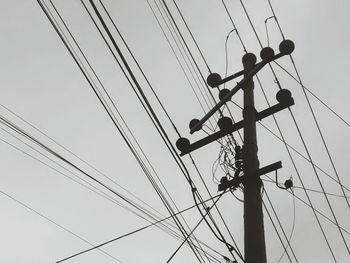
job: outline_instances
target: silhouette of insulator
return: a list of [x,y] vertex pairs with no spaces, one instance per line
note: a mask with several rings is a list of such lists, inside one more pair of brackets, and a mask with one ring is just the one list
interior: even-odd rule
[[241,150],[240,152],[236,152],[235,155],[234,159],[235,157],[235,160],[242,160],[243,158],[243,154]]
[[293,183],[291,179],[289,179],[285,181],[284,185],[286,189],[291,189],[289,188],[293,187]]
[[[222,89],[219,93],[219,99],[222,100],[225,96],[226,98],[227,94],[231,91],[227,89]],[[231,100],[232,96],[228,99]]]
[[235,160],[239,160],[243,159],[243,155],[242,148],[238,145],[236,145],[234,151],[235,149]]
[[218,125],[221,131],[222,130],[227,130],[231,128],[232,126],[232,122],[231,118],[227,117],[223,117],[218,120]]
[[228,180],[226,176],[225,176],[220,179],[220,183],[223,184],[228,182]]
[[294,42],[290,40],[284,40],[280,43],[279,48],[279,52],[280,50],[281,54],[285,55],[289,55],[290,54],[294,51],[295,47]]
[[242,150],[241,146],[237,145],[236,145],[234,149],[236,153],[241,151]]
[[188,151],[188,150],[190,146],[190,141],[186,138],[179,138],[176,142],[176,146],[181,152],[185,152]]
[[291,101],[292,97],[291,96],[291,92],[289,90],[285,89],[282,89],[277,92],[276,97],[277,101],[283,104],[283,103],[287,103]]
[[243,163],[242,160],[239,160],[235,162],[235,166],[237,169],[241,169],[243,167]]
[[265,61],[269,61],[273,60],[275,54],[274,50],[270,47],[266,47],[261,50],[260,55],[261,59]]
[[[199,124],[199,120],[197,119],[192,119],[189,124],[189,127],[192,131],[193,126],[194,128],[196,124],[197,125],[198,122]],[[200,125],[193,131],[200,131],[198,130],[202,129],[202,125]]]
[[256,56],[252,53],[247,53],[242,57],[242,61],[244,68],[250,68],[254,66],[257,60]]
[[219,86],[222,80],[221,76],[217,73],[211,73],[207,78],[207,84],[211,87],[213,88]]

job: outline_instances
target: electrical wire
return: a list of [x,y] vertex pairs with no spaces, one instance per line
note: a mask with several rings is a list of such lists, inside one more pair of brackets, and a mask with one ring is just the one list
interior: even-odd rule
[[[342,186],[340,178],[334,162],[331,154],[318,121],[316,117],[315,113],[309,98],[304,87],[301,77],[295,63],[292,55],[290,53],[289,57],[293,66],[294,69],[297,76],[298,81],[302,89],[304,96],[306,99],[309,108],[316,126],[322,142],[327,154],[328,158],[330,162],[337,179],[340,185],[345,200],[347,204],[349,209],[350,209],[350,203],[348,199],[346,197],[344,189]],[[282,29],[278,20],[276,16],[272,5],[270,0],[267,0],[271,10],[276,19],[275,20],[278,26],[280,32],[283,39],[285,39]],[[350,250],[344,238],[342,237],[348,252],[348,254],[350,254]],[[337,220],[333,211],[331,207],[330,208],[330,209],[336,221],[338,221]],[[328,199],[326,203],[329,203]],[[342,235],[341,230],[340,233]]]
[[[197,43],[194,38],[192,33],[188,26],[188,25],[183,16],[175,1],[173,1],[181,17],[192,37],[198,49],[201,54],[203,59],[205,60],[205,59]],[[174,23],[177,30],[186,46],[189,53],[191,54],[191,51],[189,49],[175,21],[170,11],[170,10],[165,2],[166,1],[162,1],[166,8],[168,12],[172,19],[173,23]],[[199,171],[194,162],[193,158],[190,156],[192,162],[195,166],[196,170],[198,173],[210,196],[210,193],[205,184]],[[204,82],[206,83],[201,73],[200,73],[203,79]],[[199,72],[201,72],[200,71],[197,65],[197,68]],[[213,220],[214,226],[216,225],[214,221]],[[221,216],[220,212],[218,211],[220,216]],[[194,60],[193,56],[191,55],[191,56],[193,59]],[[224,223],[227,228],[225,221]],[[220,239],[218,239],[222,241],[224,240]],[[227,243],[225,240],[224,243]],[[207,62],[206,65],[208,66]],[[218,228],[217,229],[219,232]],[[233,240],[235,243],[234,239]]]
[[267,213],[270,220],[276,233],[283,248],[286,253],[289,260],[289,262],[293,263],[292,262],[292,261],[287,250],[287,248],[282,239],[273,220],[271,215],[266,206],[264,200],[262,200],[263,206],[266,212]]
[[[300,138],[303,144],[309,158],[312,164],[313,169],[317,179],[323,191],[324,191],[322,183],[314,166],[309,152],[301,132],[295,118],[290,108],[288,108],[288,109],[297,129]],[[253,24],[245,6],[242,0],[240,0],[241,5],[253,30],[258,42],[259,42],[260,46],[263,47],[259,37]],[[321,230],[324,236],[334,261],[336,262],[336,259],[334,255],[333,251],[330,246],[329,242],[323,230],[324,229]],[[324,195],[330,210],[336,222],[337,222],[337,220],[332,207],[328,199],[327,195]],[[274,76],[275,80],[281,90],[281,87],[274,70],[269,62],[269,66]],[[343,241],[347,249],[348,249],[348,247],[343,235],[342,231],[338,228],[339,231]],[[318,223],[321,229],[321,225],[317,218]],[[316,213],[315,216],[317,217]],[[277,121],[276,124],[277,126]]]
[[313,92],[308,88],[301,83],[300,83],[298,79],[294,76],[276,61],[273,62],[288,75],[300,85],[303,85],[303,88],[312,96],[318,101],[332,113],[342,122],[348,126],[349,127],[350,127],[350,123],[348,122],[339,114],[326,103],[322,100]]
[[[222,196],[224,193],[223,191],[223,193],[219,195],[219,196],[209,208],[196,225],[191,231],[189,235],[190,236],[197,228],[202,222],[209,213],[211,209],[212,209]],[[174,252],[166,262],[169,263],[180,249],[182,247],[186,240],[184,240],[180,245]]]
[[[181,169],[179,162],[180,161],[177,155],[177,153],[170,141],[163,127],[150,104],[137,80],[134,75],[128,63],[125,59],[118,46],[114,38],[109,30],[97,8],[92,0],[89,1],[95,12],[99,20],[112,43],[129,75],[136,87],[143,101],[147,106],[148,114],[152,121],[158,132],[161,136],[169,151]],[[193,251],[196,256],[200,262],[200,260],[194,250]],[[188,175],[184,174],[188,181],[189,180]],[[186,232],[182,225],[182,231]]]
[[[45,220],[45,221],[49,222],[65,232],[68,233],[78,239],[87,244],[91,246],[95,246],[93,244],[79,235],[70,230],[66,227],[62,225],[51,219],[42,213],[40,212],[16,198],[0,189],[0,191],[1,195],[5,196],[18,204],[27,210],[35,214]],[[103,250],[99,248],[98,249],[99,251],[114,260],[114,261],[122,263],[123,262],[112,255]]]
[[296,262],[299,262],[293,249],[291,245],[291,238],[294,232],[295,224],[295,203],[294,194],[293,197],[293,218],[291,234],[287,237],[286,233],[277,214],[275,209],[269,196],[265,188],[264,187],[264,192],[271,207],[275,217],[277,220],[279,226],[282,231],[283,235],[287,242],[287,246],[286,246],[284,251],[278,262],[281,260],[284,254],[287,254],[288,257],[291,261],[289,254],[288,256],[287,249],[289,248],[292,253],[294,258]]
[[[189,71],[191,76],[194,80],[195,82],[199,92],[203,99],[208,109],[209,108],[211,107],[205,96],[202,91],[198,82],[197,82],[193,73],[190,69],[190,67],[183,53],[188,54],[179,46],[178,42],[180,41],[180,45],[183,43],[177,38],[176,31],[175,32],[175,37],[173,32],[174,31],[170,29],[172,25],[170,21],[170,27],[169,25],[161,10],[162,4],[161,7],[160,7],[156,0],[154,0],[155,5],[165,24],[179,52]],[[201,106],[202,109],[205,114],[206,111],[204,107],[203,107],[201,102],[189,78],[188,77],[184,67],[183,67],[177,54],[173,46],[172,45],[170,40],[166,34],[164,29],[161,24],[159,19],[158,18],[154,9],[151,5],[148,0],[147,1],[148,5],[151,10],[153,15],[157,21],[158,25],[167,41],[168,44],[177,60],[177,61],[186,77],[187,81],[188,81],[192,90],[196,96],[197,100]],[[213,125],[210,121],[210,124],[213,128]]]
[[[151,227],[156,225],[164,221],[171,219],[171,215],[167,217],[163,218],[152,223],[134,230],[122,235],[99,244],[94,246],[90,248],[67,257],[56,262],[57,263],[63,262],[73,258],[91,251],[97,249],[101,248],[101,247],[116,241],[134,234]],[[196,207],[196,205],[193,205],[189,207],[178,212],[177,213],[177,214],[181,214],[190,210]],[[221,194],[214,197],[215,198],[219,198]],[[209,199],[204,202],[212,201],[211,200],[213,199]]]
[[[176,132],[178,133],[179,137],[181,137],[181,136],[176,128],[169,115],[166,111],[165,108],[159,99],[157,95],[146,77],[137,61],[130,50],[126,42],[120,33],[113,20],[110,16],[103,3],[99,0],[101,4],[111,21],[114,27],[117,31],[123,42],[127,48],[130,54],[132,55],[133,59],[142,73],[148,84],[152,90],[153,93],[156,97],[163,110],[167,116],[169,120],[173,126]],[[199,175],[209,194],[211,194],[210,193],[204,182],[200,173],[197,168],[197,171]],[[194,161],[192,158],[192,162],[194,163]]]

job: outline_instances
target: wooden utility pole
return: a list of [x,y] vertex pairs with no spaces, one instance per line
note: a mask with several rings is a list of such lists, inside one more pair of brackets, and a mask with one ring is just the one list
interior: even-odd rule
[[[252,78],[249,78],[242,87],[244,95],[243,122],[244,139],[243,156],[243,172],[246,180],[243,182],[244,190],[244,237],[245,263],[266,263],[266,254],[262,205],[261,190],[262,183],[259,176],[257,176],[256,172],[259,168],[259,162],[257,154],[258,151],[256,129],[256,111],[254,103],[254,83]],[[253,68],[256,62],[256,57],[252,54],[247,53],[242,60],[244,68],[247,73],[245,75]]]
[[230,99],[238,90],[242,89],[244,94],[243,120],[233,124],[231,119],[227,117],[222,117],[218,123],[220,130],[196,142],[192,143],[186,138],[180,138],[176,143],[177,148],[181,151],[181,156],[187,154],[238,130],[243,128],[244,132],[243,159],[243,175],[229,178],[223,177],[219,186],[219,191],[234,190],[242,184],[244,191],[244,248],[245,252],[244,259],[244,263],[266,263],[266,253],[261,192],[262,184],[260,176],[278,169],[282,167],[280,162],[274,163],[259,169],[258,151],[256,131],[256,122],[293,105],[294,101],[289,91],[285,89],[279,90],[276,96],[278,103],[266,109],[259,112],[255,109],[254,100],[254,86],[253,77],[266,65],[272,61],[292,53],[294,49],[294,43],[289,40],[285,40],[280,43],[279,49],[280,53],[275,56],[273,48],[267,47],[263,48],[260,53],[261,60],[258,64],[255,54],[249,53],[245,54],[242,59],[243,66],[243,70],[223,79],[219,74],[215,73],[210,74],[207,79],[208,86],[215,87],[242,75],[243,79],[231,90],[227,90],[219,95],[220,100],[201,120],[193,119],[190,123],[190,132],[191,134],[201,129],[203,124]]

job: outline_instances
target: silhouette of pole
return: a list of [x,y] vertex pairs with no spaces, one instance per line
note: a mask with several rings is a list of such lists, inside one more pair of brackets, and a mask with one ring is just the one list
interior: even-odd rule
[[[257,114],[254,103],[254,83],[251,76],[245,83],[243,87],[244,98],[243,121],[244,136],[243,159],[243,170],[245,177],[243,184],[244,188],[244,237],[245,263],[266,263],[266,252],[264,230],[261,191],[262,183],[260,178],[257,173],[259,166],[256,130],[256,118]],[[256,62],[256,58],[254,54],[249,53],[244,55],[242,60],[245,72],[249,72],[254,66]]]
[[[240,175],[241,170],[238,170],[238,174],[232,177],[223,176],[218,187],[218,191],[234,190],[242,184],[244,187],[244,246],[245,257],[244,262],[249,263],[267,263],[266,253],[261,192],[262,186],[261,176],[267,173],[280,169],[282,165],[280,161],[271,164],[259,169],[258,151],[256,129],[256,122],[291,106],[294,105],[294,101],[289,90],[285,89],[281,89],[277,92],[276,97],[278,103],[270,107],[259,112],[256,111],[254,101],[254,86],[253,77],[267,64],[286,55],[290,55],[294,50],[294,43],[290,40],[283,40],[279,46],[280,53],[275,55],[274,50],[270,47],[266,47],[261,50],[260,55],[262,60],[258,63],[255,55],[251,53],[245,54],[242,59],[244,69],[234,74],[223,79],[218,73],[212,73],[208,76],[207,81],[208,85],[214,88],[244,74],[244,78],[231,90],[222,89],[219,93],[223,92],[219,102],[200,120],[196,119],[191,120],[190,125],[190,132],[191,134],[202,129],[202,125],[232,97],[238,90],[242,89],[244,98],[243,116],[243,120],[233,124],[231,119],[227,117],[223,117],[217,122],[220,130],[201,139],[191,144],[187,138],[182,137],[177,140],[176,145],[181,152],[181,156],[185,155],[236,131],[243,128],[244,134],[244,145],[242,150],[243,156],[243,175]],[[292,182],[286,182],[284,190],[292,187]]]

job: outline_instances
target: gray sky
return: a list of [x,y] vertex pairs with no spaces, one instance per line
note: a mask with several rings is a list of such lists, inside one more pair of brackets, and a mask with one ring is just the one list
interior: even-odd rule
[[[148,205],[164,216],[168,213],[121,137],[36,1],[32,0],[0,0],[0,31],[2,36],[0,46],[0,114],[96,178],[144,207]],[[1,158],[0,189],[0,241],[2,262],[54,262],[91,247],[71,233],[73,233],[95,245],[149,224],[150,223],[84,187],[88,182],[133,211],[130,206],[39,147],[0,124],[0,154]],[[293,55],[304,85],[349,122],[349,92],[348,63],[350,56],[348,45],[350,37],[349,18],[350,5],[347,0],[271,1],[286,38],[293,40],[296,46]],[[193,142],[205,136],[204,132],[189,135],[188,123],[193,118],[200,118],[209,110],[187,68],[188,82],[145,0],[119,1],[104,0],[105,4],[182,136],[189,138]],[[54,3],[97,73],[162,182],[180,210],[194,205],[191,189],[166,148],[124,76],[78,0],[53,0]],[[296,199],[294,213],[292,195],[266,181],[265,188],[274,205],[287,234],[291,232],[295,214],[295,225],[291,243],[299,262],[332,262],[332,258],[311,210]],[[232,26],[220,0],[191,0],[177,2],[212,71],[225,75],[225,39]],[[181,243],[154,226],[105,246],[103,250],[123,262],[165,262]],[[331,176],[335,175],[317,130],[300,85],[279,68],[274,66],[282,87],[291,90],[295,103],[292,109],[314,162]],[[350,187],[349,166],[349,127],[308,93],[309,97],[342,183]],[[297,187],[301,185],[283,144],[259,124],[258,129],[259,158],[261,167],[280,160],[284,167],[278,172],[280,183],[292,176]],[[217,203],[239,247],[243,252],[243,205],[232,194],[227,194]],[[212,168],[219,155],[220,145],[214,143],[195,152],[193,156],[211,193],[217,194],[217,185],[213,179]],[[238,0],[225,0],[247,49],[258,55],[261,49]],[[178,137],[116,33],[112,31],[172,142],[175,143]],[[272,15],[267,1],[243,1],[265,47],[267,40],[264,20]],[[321,222],[338,262],[348,262],[349,255],[336,226],[320,216]],[[287,142],[305,156],[307,156],[289,113],[285,110],[276,116]],[[268,262],[277,262],[284,251],[268,218],[264,215]],[[228,43],[228,75],[241,70],[241,58],[244,53],[236,34],[231,33]],[[296,153],[291,152],[307,189],[321,190],[310,164]],[[350,211],[343,197],[328,196],[340,225],[349,232]],[[204,76],[208,76],[208,71],[172,2],[166,0]],[[221,254],[229,256],[227,249],[214,236],[203,222],[194,233],[201,240]],[[259,75],[269,101],[274,104],[278,88],[270,71],[267,67]],[[115,181],[116,185],[7,110],[4,105]],[[95,250],[65,262],[117,262],[100,251]],[[277,51],[282,38],[274,21],[268,20],[268,29],[271,47]],[[332,215],[322,194],[309,192],[314,206],[331,219]],[[198,262],[188,246],[183,246],[171,262]],[[204,199],[209,197],[189,158],[182,157]],[[319,170],[320,178],[327,192],[342,196],[340,187]],[[201,218],[198,210],[193,209],[183,214],[191,230]],[[150,1],[182,64],[186,67],[154,2]],[[256,85],[256,105],[258,110],[264,110],[267,106],[260,88]],[[236,121],[242,118],[241,110],[232,103],[228,103]],[[292,65],[287,57],[278,61],[295,76]],[[262,122],[274,132],[279,133],[271,117]],[[232,99],[242,106],[242,93],[238,92]],[[303,190],[296,188],[294,194],[307,201]],[[191,90],[191,84],[203,104],[204,111]],[[214,177],[220,179],[225,174],[219,168]],[[229,240],[229,235],[218,218],[220,228]],[[350,235],[344,232],[345,240],[350,243]],[[232,88],[236,82],[232,81],[225,87]],[[285,255],[280,262],[290,262]],[[28,206],[42,215],[29,211]],[[238,199],[243,194],[237,189]],[[53,222],[65,228],[68,232],[57,226]],[[238,135],[234,134],[240,144]]]

